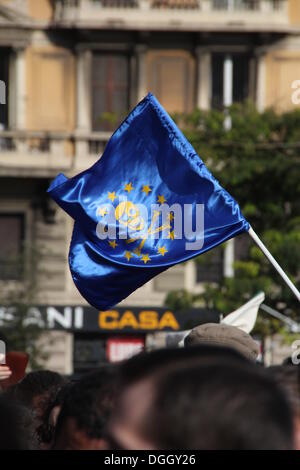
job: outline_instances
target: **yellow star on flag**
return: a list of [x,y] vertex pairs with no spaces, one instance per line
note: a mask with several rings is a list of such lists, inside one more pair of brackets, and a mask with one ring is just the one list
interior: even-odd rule
[[114,239],[113,241],[109,241],[109,245],[114,249],[117,247],[115,246],[119,246],[118,245]]
[[146,255],[142,255],[142,260],[143,260],[145,264],[149,261],[150,261],[150,258],[148,254],[144,254]]
[[174,230],[168,233],[168,238],[174,240]]
[[164,204],[165,201],[166,203],[166,198],[165,200],[164,195],[159,195],[158,197],[158,201],[160,204]]
[[142,193],[143,191],[148,197],[149,192],[150,192],[152,191],[150,187],[148,186],[150,185],[143,185]]
[[174,219],[174,213],[172,212],[170,212],[169,216],[169,220],[172,222]]
[[166,250],[165,246],[160,247],[158,249],[158,251],[163,257],[165,254],[168,250]]
[[137,255],[138,256],[142,255],[141,254],[141,249],[137,248],[136,247],[133,251],[133,253]]
[[132,253],[128,251],[125,251],[124,257],[125,256],[128,262],[129,262],[132,256]]
[[98,214],[102,216],[102,217],[107,214],[107,209],[104,207],[98,209]]
[[134,188],[133,189],[132,184],[130,181],[127,185],[126,183],[125,186],[124,190],[128,192],[129,194]]
[[115,192],[108,192],[108,197],[113,203],[114,201],[114,200],[116,197]]

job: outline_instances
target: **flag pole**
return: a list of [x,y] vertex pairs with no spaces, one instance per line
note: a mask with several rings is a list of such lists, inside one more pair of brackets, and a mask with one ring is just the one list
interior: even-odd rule
[[269,251],[266,247],[252,228],[250,225],[250,228],[248,232],[251,237],[261,250],[285,282],[292,291],[299,301],[300,301],[300,293],[296,287],[291,281],[289,278]]

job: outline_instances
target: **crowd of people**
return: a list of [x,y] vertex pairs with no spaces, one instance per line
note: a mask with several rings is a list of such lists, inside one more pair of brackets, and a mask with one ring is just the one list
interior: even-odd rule
[[[218,325],[203,325],[193,330],[185,339],[184,347],[143,352],[120,363],[107,365],[82,375],[76,380],[64,377],[55,372],[44,370],[29,372],[20,382],[3,390],[0,395],[0,449],[84,450],[212,450],[225,449],[248,450],[261,449],[284,450],[300,449],[300,378],[298,366],[286,363],[280,366],[265,368],[256,361],[258,350],[255,341],[247,334],[232,326]],[[10,374],[3,365],[0,372],[0,379]]]

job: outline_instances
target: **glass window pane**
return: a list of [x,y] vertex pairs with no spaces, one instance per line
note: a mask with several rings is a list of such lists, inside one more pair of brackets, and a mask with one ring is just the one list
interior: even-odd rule
[[9,54],[7,49],[5,48],[0,48],[0,80],[4,82],[5,84],[5,100],[6,104],[0,104],[0,132],[4,127],[4,129],[8,127],[8,91],[9,81],[8,77],[9,61]]
[[249,78],[249,60],[248,56],[242,55],[238,55],[233,57],[233,102],[242,102],[246,100],[248,96]]
[[114,84],[123,86],[126,85],[127,87],[128,79],[128,61],[126,57],[122,57],[118,56],[120,57],[115,57],[113,61],[113,74]]
[[211,70],[212,76],[212,108],[217,109],[223,109],[223,70],[224,54],[214,54],[212,57],[212,72]]
[[[233,66],[233,102],[243,102],[249,97],[249,67],[250,59],[248,55],[244,54],[232,54]],[[212,59],[212,102],[211,104],[213,109],[223,109],[223,66],[225,58],[225,54],[213,54]]]
[[99,85],[100,84],[105,85],[105,78],[107,74],[107,62],[105,57],[95,54],[93,57],[93,62],[92,71],[93,73],[92,78],[92,82]]
[[20,279],[22,275],[22,271],[20,268],[22,264],[22,253],[24,233],[24,214],[0,214],[0,279]]
[[92,116],[93,130],[100,131],[113,131],[122,120],[129,109],[129,61],[127,55],[115,54],[99,54],[95,53],[93,59],[93,63],[92,84],[93,88],[92,93]]
[[222,279],[223,273],[223,251],[221,247],[218,247],[204,255],[202,255],[202,259],[199,259],[196,265],[197,269],[196,274],[197,283],[206,282],[218,282]]

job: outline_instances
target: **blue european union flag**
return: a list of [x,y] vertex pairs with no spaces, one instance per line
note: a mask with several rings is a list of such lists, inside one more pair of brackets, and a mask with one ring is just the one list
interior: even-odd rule
[[134,109],[111,137],[101,158],[89,169],[70,179],[60,173],[48,189],[49,195],[75,220],[69,255],[69,265],[75,285],[86,300],[96,308],[104,310],[114,305],[155,276],[171,266],[196,256],[249,229],[249,225],[243,216],[237,203],[211,174],[193,148],[154,96],[149,93]]

